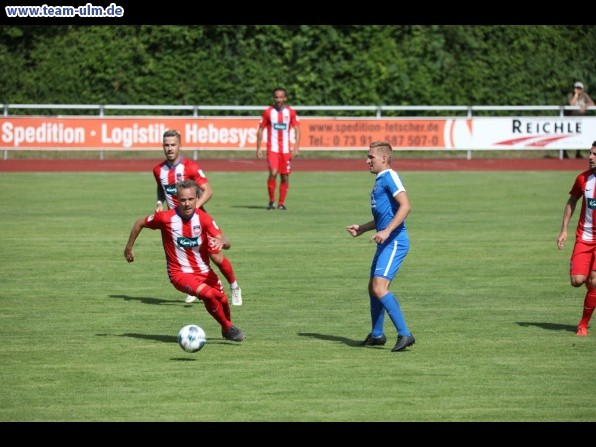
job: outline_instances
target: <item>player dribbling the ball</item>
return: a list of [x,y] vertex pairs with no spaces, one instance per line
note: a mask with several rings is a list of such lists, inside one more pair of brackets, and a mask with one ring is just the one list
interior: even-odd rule
[[160,230],[166,258],[169,280],[176,289],[184,293],[195,295],[202,301],[208,313],[220,324],[223,338],[239,342],[245,339],[245,334],[232,323],[230,306],[219,277],[210,267],[209,254],[224,249],[229,249],[231,245],[229,240],[223,236],[222,232],[210,215],[196,206],[199,193],[197,184],[192,180],[184,180],[176,183],[178,203],[175,208],[138,218],[133,225],[124,252],[124,257],[129,263],[135,260],[133,248],[136,240],[143,228]]

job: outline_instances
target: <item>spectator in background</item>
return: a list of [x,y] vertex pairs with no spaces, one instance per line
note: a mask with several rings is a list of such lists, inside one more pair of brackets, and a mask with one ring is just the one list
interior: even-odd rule
[[[567,101],[569,106],[577,106],[580,108],[577,110],[571,110],[570,113],[571,116],[580,116],[584,115],[587,107],[590,106],[594,106],[595,104],[592,98],[584,91],[584,87],[583,83],[578,81],[579,82],[575,82],[573,91],[569,93],[567,97]],[[583,158],[579,149],[576,152],[575,158],[579,159]],[[567,151],[563,151],[563,158],[569,158]]]

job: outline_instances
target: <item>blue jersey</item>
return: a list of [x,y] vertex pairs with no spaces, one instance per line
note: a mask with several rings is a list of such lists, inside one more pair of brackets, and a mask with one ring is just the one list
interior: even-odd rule
[[[371,208],[375,224],[376,231],[381,231],[387,227],[396,214],[399,208],[399,204],[395,198],[397,194],[405,189],[398,174],[393,169],[388,169],[377,174],[371,194]],[[378,243],[370,271],[370,277],[381,276],[393,281],[410,247],[409,239],[404,221],[396,228],[382,244]]]
[[[375,224],[376,231],[381,231],[387,227],[396,214],[399,208],[399,204],[395,198],[398,193],[406,190],[397,172],[391,169],[388,169],[377,174],[371,194],[371,209]],[[388,240],[393,239],[401,233],[406,234],[405,220],[394,230]]]

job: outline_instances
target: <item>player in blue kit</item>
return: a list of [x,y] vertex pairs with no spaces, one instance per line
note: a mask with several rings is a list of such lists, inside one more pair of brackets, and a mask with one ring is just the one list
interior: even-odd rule
[[371,194],[371,208],[373,220],[361,225],[356,224],[348,225],[346,229],[354,238],[370,230],[376,230],[370,240],[376,242],[376,251],[372,262],[368,287],[372,325],[372,329],[362,344],[366,346],[385,345],[387,339],[384,333],[384,313],[387,312],[397,331],[398,337],[392,352],[402,351],[415,343],[415,339],[409,330],[397,299],[389,288],[409,250],[410,246],[405,220],[411,209],[410,203],[404,186],[397,172],[391,169],[392,147],[388,142],[378,141],[370,144],[366,161],[372,174],[377,174]]

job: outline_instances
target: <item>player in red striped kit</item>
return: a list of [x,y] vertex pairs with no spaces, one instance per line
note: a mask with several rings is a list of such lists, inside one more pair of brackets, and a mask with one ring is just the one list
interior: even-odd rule
[[132,227],[124,252],[125,259],[130,263],[135,261],[133,246],[143,228],[160,230],[167,263],[167,271],[170,282],[179,291],[198,297],[203,303],[208,313],[220,324],[223,337],[229,340],[241,342],[246,336],[239,328],[234,326],[231,320],[231,312],[228,300],[218,276],[211,268],[209,262],[209,255],[230,247],[230,243],[210,215],[198,207],[200,193],[197,184],[192,180],[184,180],[176,183],[177,207],[136,219]]
[[588,324],[596,307],[596,141],[593,141],[589,156],[589,169],[581,173],[577,176],[570,192],[569,198],[564,209],[561,230],[557,239],[557,245],[559,249],[563,249],[567,236],[569,223],[579,199],[582,198],[581,212],[575,233],[575,242],[570,263],[570,279],[572,287],[580,287],[585,285],[587,291],[584,299],[582,316],[577,327],[576,336],[588,336]]
[[[274,88],[273,95],[275,104],[268,107],[261,116],[257,132],[256,149],[256,159],[262,159],[262,148],[263,132],[267,128],[267,159],[269,174],[267,181],[267,187],[269,199],[268,210],[275,210],[275,195],[277,184],[277,176],[280,175],[279,195],[277,209],[286,210],[285,201],[289,187],[289,177],[291,170],[291,162],[292,156],[298,156],[299,152],[300,134],[299,119],[295,110],[285,104],[287,91],[283,88]],[[291,141],[291,129],[294,129],[294,142]]]
[[[202,191],[197,200],[197,207],[204,209],[204,204],[209,201],[213,194],[207,178],[198,164],[182,156],[181,151],[181,135],[177,130],[171,129],[164,132],[163,137],[163,149],[166,160],[153,167],[153,175],[157,183],[157,199],[156,212],[162,211],[164,201],[169,209],[173,209],[177,206],[176,184],[179,180],[193,179]],[[242,305],[241,290],[237,282],[233,266],[229,260],[220,252],[211,254],[211,260],[215,263],[230,285],[233,305]],[[188,294],[184,302],[190,303],[197,299],[194,295]]]

